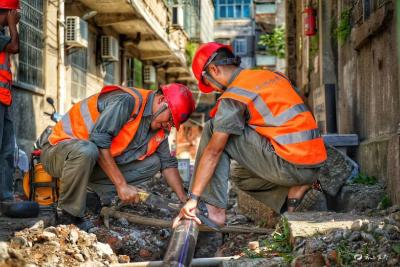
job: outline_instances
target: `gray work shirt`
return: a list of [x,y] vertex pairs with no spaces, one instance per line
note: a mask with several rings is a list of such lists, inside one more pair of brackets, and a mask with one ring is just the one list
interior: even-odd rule
[[0,51],[4,51],[7,45],[11,40],[11,37],[10,36],[6,36],[4,32],[5,31],[0,28]]
[[221,132],[229,134],[238,135],[242,134],[249,117],[249,112],[248,114],[247,108],[245,104],[239,101],[227,98],[224,98],[219,101],[218,109],[215,115],[213,123],[213,127],[215,132]]
[[[101,114],[95,124],[91,134],[89,140],[94,143],[100,148],[105,149],[110,148],[112,140],[119,132],[120,130],[131,117],[135,104],[135,99],[130,94],[120,91],[114,91],[100,96],[98,102],[98,109]],[[115,158],[116,164],[126,164],[138,159],[147,152],[147,145],[150,139],[156,132],[150,129],[153,112],[151,111],[155,93],[151,93],[147,102],[139,127],[133,139],[123,153]],[[172,168],[177,168],[178,166],[177,159],[170,154],[168,138],[161,143],[156,152],[160,159],[161,163],[161,169]]]

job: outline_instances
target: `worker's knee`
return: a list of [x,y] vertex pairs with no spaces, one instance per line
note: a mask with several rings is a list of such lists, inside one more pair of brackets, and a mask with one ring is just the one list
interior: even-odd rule
[[97,146],[93,143],[89,141],[82,141],[84,140],[77,142],[78,150],[76,154],[76,157],[79,157],[81,161],[82,159],[82,164],[85,164],[95,162],[97,161],[99,153]]

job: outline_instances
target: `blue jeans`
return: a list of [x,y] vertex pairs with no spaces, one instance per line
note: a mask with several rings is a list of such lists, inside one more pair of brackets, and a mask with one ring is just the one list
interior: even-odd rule
[[0,103],[0,201],[11,200],[13,199],[13,184],[14,162],[14,154],[15,144],[14,131],[13,124],[10,112],[10,108]]

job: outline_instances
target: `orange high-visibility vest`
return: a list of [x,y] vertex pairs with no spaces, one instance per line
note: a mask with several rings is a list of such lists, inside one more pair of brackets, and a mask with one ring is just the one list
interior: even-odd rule
[[[229,86],[217,101],[227,98],[236,100],[246,104],[249,115],[248,125],[271,142],[278,156],[291,163],[298,165],[315,165],[324,162],[327,158],[326,148],[320,134],[313,116],[293,87],[287,78],[282,74],[264,70],[242,70],[238,76]],[[218,108],[218,101],[216,107],[212,110],[211,115],[213,118]]]
[[12,75],[10,67],[10,63],[8,53],[4,52],[0,52],[0,103],[1,103],[7,106],[10,106],[12,102],[11,90],[12,80]]
[[[152,91],[148,90],[128,88],[112,85],[103,88],[100,93],[91,96],[74,105],[62,118],[54,127],[48,140],[52,146],[62,141],[73,139],[88,140],[91,132],[100,114],[97,108],[98,98],[101,94],[117,90],[121,90],[133,96],[135,100],[135,106],[130,119],[121,129],[117,136],[114,137],[111,144],[110,151],[113,157],[119,156],[128,146],[133,139],[137,131],[149,96]],[[164,130],[160,129],[149,141],[146,154],[139,158],[140,161],[153,154],[161,143],[166,137]]]

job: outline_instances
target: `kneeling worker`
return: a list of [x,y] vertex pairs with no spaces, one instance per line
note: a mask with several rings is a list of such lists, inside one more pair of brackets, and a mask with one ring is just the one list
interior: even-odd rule
[[248,70],[240,68],[240,58],[235,57],[230,46],[212,42],[202,45],[196,53],[193,60],[192,69],[199,83],[200,90],[205,93],[215,91],[222,93],[214,110],[214,117],[205,125],[196,158],[195,173],[191,185],[189,199],[174,222],[175,227],[181,218],[193,219],[200,223],[195,213],[199,198],[205,202],[210,219],[220,225],[224,224],[226,217],[225,213],[228,197],[228,180],[230,176],[230,159],[234,160],[240,165],[232,170],[232,174],[241,173],[232,177],[239,188],[253,193],[261,201],[279,213],[284,206],[290,211],[296,211],[308,209],[322,192],[312,189],[313,182],[317,179],[320,166],[327,160],[326,148],[318,130],[315,120],[289,81],[283,74],[265,70]]
[[167,135],[173,126],[179,129],[180,124],[187,120],[195,108],[194,98],[188,88],[180,84],[169,84],[156,91],[110,85],[103,88],[100,93],[91,96],[74,105],[54,127],[42,152],[41,159],[47,172],[54,177],[60,178],[60,193],[58,208],[62,210],[60,217],[60,223],[73,223],[84,230],[90,223],[83,218],[86,206],[87,185],[101,196],[115,189],[122,202],[138,202],[138,189],[134,186],[153,177],[160,169],[169,185],[175,192],[181,201],[186,201],[186,196],[177,167],[177,159],[170,154]]

